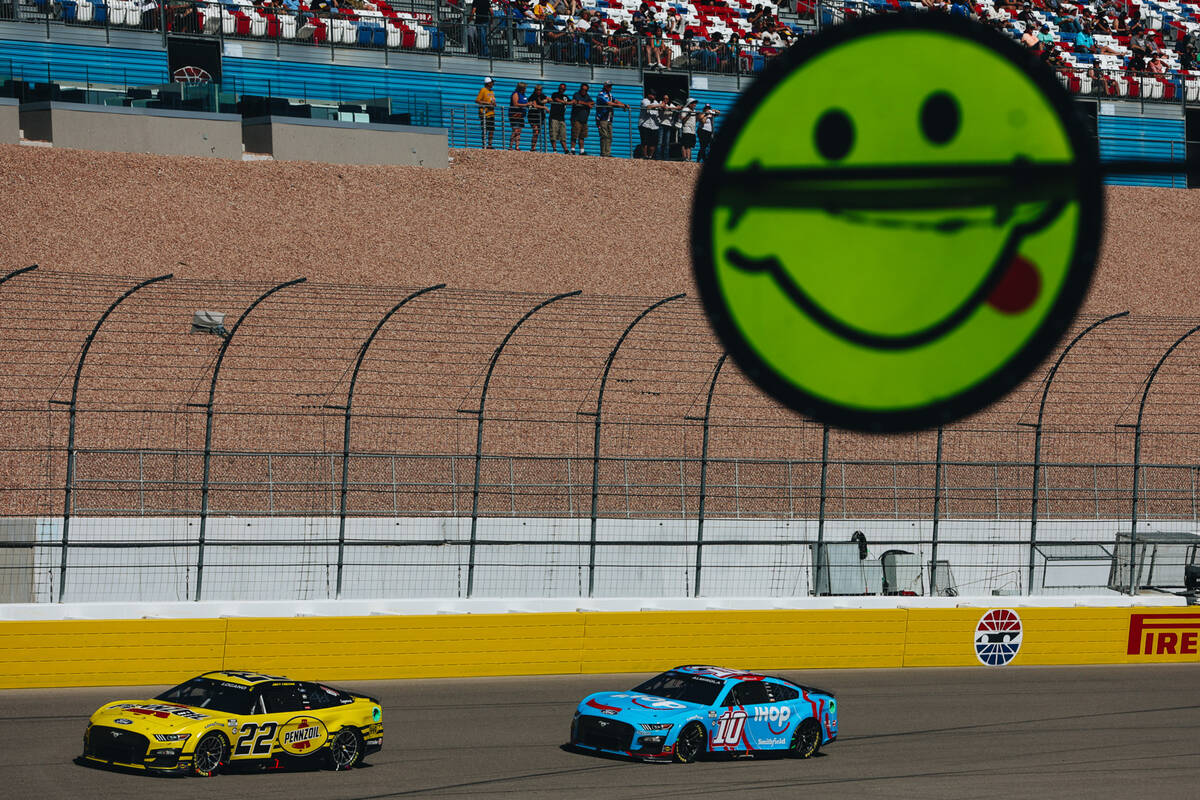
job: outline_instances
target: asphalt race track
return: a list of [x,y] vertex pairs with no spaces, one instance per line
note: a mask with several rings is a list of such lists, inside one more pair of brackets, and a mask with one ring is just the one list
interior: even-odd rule
[[813,760],[745,758],[683,765],[638,764],[563,751],[574,703],[590,690],[631,688],[641,677],[626,675],[351,683],[343,685],[379,696],[385,706],[385,747],[363,767],[346,773],[296,772],[171,779],[106,771],[74,765],[87,716],[105,700],[150,696],[147,689],[0,690],[0,794],[13,800],[40,798],[249,798],[377,800],[414,797],[499,798],[737,798],[832,797],[863,798],[1196,797],[1200,786],[1200,665],[1151,665],[1122,667],[1055,667],[781,672],[838,693],[841,738]]

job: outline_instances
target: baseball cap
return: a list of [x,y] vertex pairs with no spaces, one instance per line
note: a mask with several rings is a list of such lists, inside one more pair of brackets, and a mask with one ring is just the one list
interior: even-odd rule
[[484,85],[490,85],[493,83],[493,79],[491,77],[487,77],[483,80]]

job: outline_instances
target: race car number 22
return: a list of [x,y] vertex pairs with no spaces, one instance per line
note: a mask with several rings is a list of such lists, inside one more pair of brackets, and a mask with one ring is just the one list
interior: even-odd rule
[[278,726],[276,722],[265,722],[260,725],[256,723],[247,723],[242,726],[242,734],[237,743],[234,754],[240,756],[250,755],[261,756],[269,755],[271,750],[272,742]]

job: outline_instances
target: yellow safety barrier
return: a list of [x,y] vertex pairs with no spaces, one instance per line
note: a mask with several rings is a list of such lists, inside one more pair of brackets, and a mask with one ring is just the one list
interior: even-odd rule
[[998,608],[933,609],[593,612],[403,616],[0,622],[0,688],[111,685],[171,684],[209,669],[240,668],[304,678],[344,680],[654,671],[685,663],[705,663],[761,670],[832,668],[1200,662],[1200,608]]

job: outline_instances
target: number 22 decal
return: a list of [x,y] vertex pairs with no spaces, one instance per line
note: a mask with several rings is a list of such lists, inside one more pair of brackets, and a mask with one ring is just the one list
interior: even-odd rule
[[246,723],[241,727],[242,734],[235,747],[234,755],[241,756],[250,755],[261,756],[270,755],[272,743],[278,724],[274,722],[265,722],[260,725],[256,723]]

